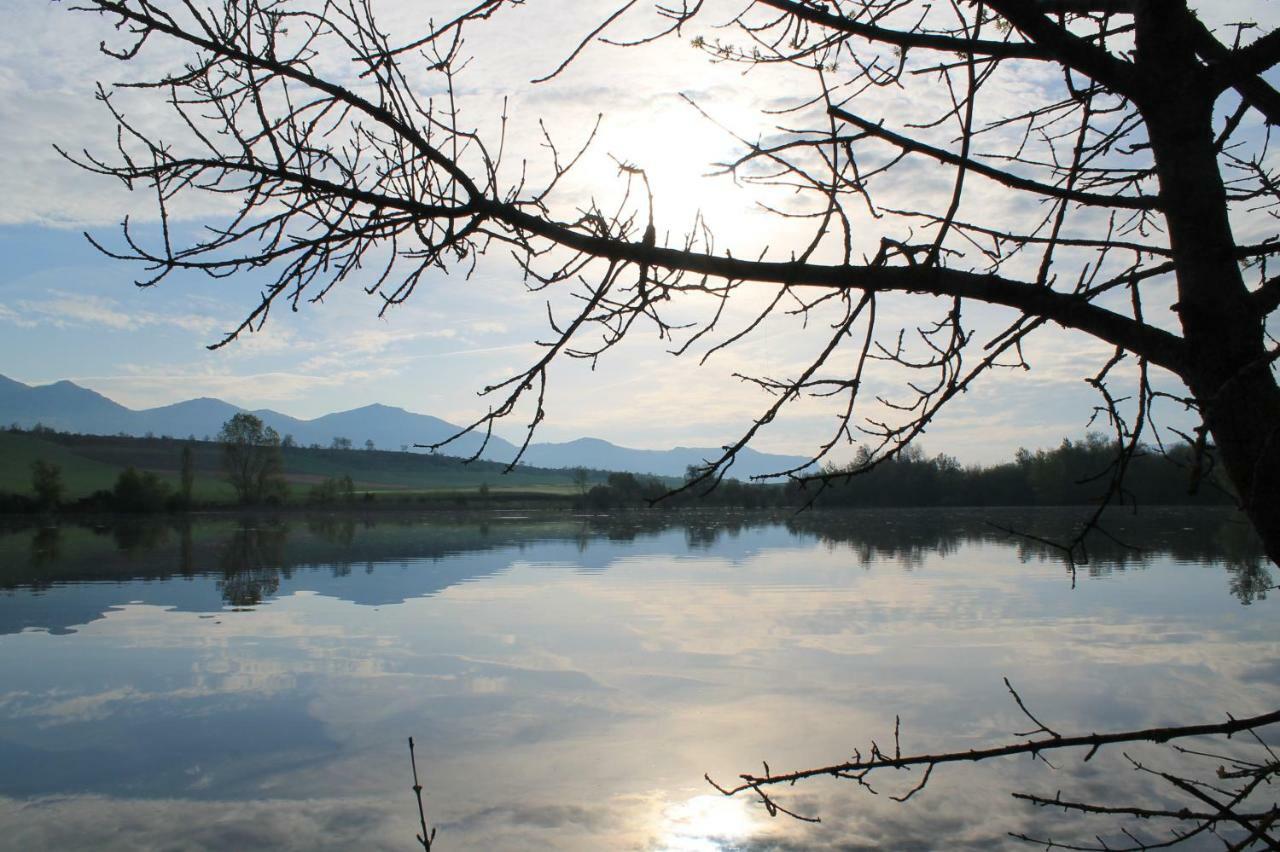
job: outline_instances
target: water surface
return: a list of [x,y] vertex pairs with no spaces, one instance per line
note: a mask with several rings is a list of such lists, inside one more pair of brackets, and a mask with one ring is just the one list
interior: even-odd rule
[[1012,801],[1013,790],[1182,804],[1177,797],[1124,768],[1122,754],[1061,755],[1052,766],[1028,759],[936,772],[924,792],[902,805],[887,800],[917,779],[882,776],[876,796],[847,782],[816,782],[779,793],[788,806],[823,819],[818,825],[772,818],[748,798],[723,799],[702,780],[704,771],[725,782],[768,761],[775,771],[827,764],[891,741],[897,716],[905,752],[978,747],[1008,740],[1028,727],[1001,680],[1007,676],[1038,715],[1065,733],[1211,720],[1280,708],[1280,642],[1268,568],[1242,525],[1225,513],[1153,511],[1112,521],[1113,532],[1142,551],[1096,541],[1089,563],[1072,572],[1055,550],[992,525],[1064,538],[1078,511],[890,512],[802,516],[637,514],[610,518],[495,514],[480,517],[330,516],[39,526],[0,531],[0,847],[18,849],[258,848],[411,849],[417,826],[405,738],[414,736],[439,849],[1023,849],[1007,833],[1091,839],[1097,826]]

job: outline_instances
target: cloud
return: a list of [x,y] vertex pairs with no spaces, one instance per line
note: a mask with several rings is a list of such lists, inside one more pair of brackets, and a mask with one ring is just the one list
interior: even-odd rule
[[116,332],[135,331],[147,326],[168,328],[206,335],[212,333],[219,323],[211,317],[194,314],[166,313],[125,308],[118,300],[92,295],[59,290],[49,290],[47,296],[36,299],[18,299],[12,308],[0,304],[0,321],[13,323],[26,327],[45,325],[59,328],[78,327],[93,327]]
[[[533,186],[548,175],[550,156],[538,144],[541,119],[566,159],[586,139],[598,115],[603,117],[595,143],[549,201],[554,216],[571,221],[590,199],[620,204],[626,183],[612,157],[641,164],[652,181],[658,230],[676,242],[700,209],[717,230],[717,250],[754,255],[767,243],[779,258],[808,239],[813,221],[783,219],[752,206],[758,201],[789,210],[813,210],[822,198],[704,175],[716,163],[738,154],[752,141],[770,142],[795,133],[777,128],[825,125],[820,103],[780,117],[760,112],[801,107],[813,92],[813,75],[788,67],[761,68],[745,78],[734,62],[715,63],[688,43],[701,21],[683,35],[625,51],[593,41],[555,81],[531,86],[530,76],[555,67],[589,30],[582,3],[549,0],[536,10],[516,5],[471,32],[466,49],[475,59],[456,82],[467,124],[492,139],[505,113],[509,154],[500,178]],[[546,332],[539,300],[511,295],[517,289],[474,285],[522,280],[522,273],[496,247],[466,284],[430,274],[413,300],[382,323],[353,322],[351,310],[306,313],[306,331],[275,318],[265,334],[250,334],[222,351],[216,368],[236,375],[220,380],[206,373],[199,346],[214,341],[242,315],[229,299],[207,314],[191,309],[136,311],[123,302],[64,293],[4,302],[0,322],[8,326],[95,329],[115,335],[169,329],[189,333],[191,348],[133,388],[114,385],[136,400],[166,392],[183,395],[187,378],[217,395],[264,394],[262,401],[304,401],[314,415],[351,396],[469,419],[484,408],[473,396],[514,353],[533,354],[532,340]],[[92,81],[144,76],[180,67],[189,52],[153,38],[135,62],[119,63],[95,50],[100,38],[124,39],[92,15],[70,14],[56,3],[13,10],[8,48],[0,57],[0,121],[8,130],[8,156],[0,168],[1,222],[70,225],[156,220],[149,195],[85,173],[61,160],[48,145],[112,149],[113,129],[92,94]],[[674,442],[717,444],[737,436],[769,400],[727,376],[736,369],[754,375],[795,375],[823,333],[817,317],[807,329],[781,321],[736,346],[704,373],[684,363],[633,370],[666,343],[609,353],[595,379],[570,371],[569,387],[558,390],[548,427],[564,438],[589,432],[638,447]],[[1110,353],[1088,340],[1054,333],[1048,346],[1028,348],[1035,370],[1028,384],[994,373],[982,385],[995,390],[1031,387],[1054,413],[1034,422],[1056,429],[1070,420],[1055,403]],[[870,183],[879,207],[945,208],[954,173],[914,154]],[[1015,73],[998,72],[984,84],[980,122],[1015,104],[1060,96],[1061,78],[1052,68],[1022,62]],[[981,176],[972,175],[961,215],[993,227],[1026,228],[1047,213],[1041,202],[1014,198]],[[906,92],[890,86],[860,95],[859,112],[901,130],[923,109],[945,114],[952,106],[945,85],[926,86]],[[761,435],[757,448],[800,452],[826,439],[837,409],[810,405]],[[890,215],[881,220],[851,201],[852,256],[875,253],[881,234],[906,239],[933,232],[918,220]],[[884,342],[947,309],[932,299],[881,299]],[[143,93],[120,92],[130,117],[179,145],[190,143],[160,100]],[[1275,10],[1260,0],[1198,4],[1215,27],[1246,19],[1275,20]],[[424,25],[414,4],[391,3],[379,8],[389,32],[417,32]],[[197,222],[226,209],[227,198],[203,196],[174,209],[175,221]],[[959,429],[975,422],[962,403],[956,420],[940,419],[930,438],[981,443]],[[1011,125],[984,131],[978,155],[1020,142],[1022,128]],[[740,291],[724,327],[739,328],[768,288]],[[349,62],[328,47],[314,60],[321,73],[351,82]],[[651,33],[662,21],[639,8],[622,20],[618,33]],[[865,140],[858,147],[864,170],[897,156],[890,146]],[[882,369],[867,377],[867,387],[901,397],[900,373]],[[954,123],[912,130],[939,145],[954,146]],[[965,314],[986,331],[1008,313],[973,306]],[[1106,227],[1097,213],[1073,210],[1067,228]],[[1036,408],[1016,389],[999,404],[1029,417]],[[1237,216],[1237,234],[1268,233],[1263,217]],[[1030,251],[1007,267],[1018,275],[1034,276],[1038,258]],[[1064,282],[1083,268],[1084,254],[1060,256]],[[835,240],[814,257],[840,259]],[[1167,310],[1147,313],[1157,324],[1175,320]],[[986,263],[975,248],[960,263]],[[869,403],[862,413],[877,417],[887,412]],[[1029,155],[1045,153],[1032,133]],[[137,346],[150,350],[154,339],[140,334]],[[407,70],[419,84],[426,73],[416,66]],[[91,372],[122,374],[115,364]],[[534,142],[517,152],[514,140]],[[834,374],[850,362],[836,358]]]
[[223,366],[183,371],[151,364],[125,364],[123,374],[70,376],[71,380],[96,386],[115,400],[134,408],[146,408],[202,396],[216,397],[251,409],[282,402],[294,402],[313,398],[318,391],[343,389],[358,386],[371,380],[396,375],[394,368],[372,369],[347,369],[318,373],[283,371],[231,373]]
[[[28,801],[0,798],[0,823],[7,825],[6,842],[23,849],[70,849],[83,847],[85,837],[92,837],[95,850],[154,850],[174,848],[174,826],[182,825],[182,845],[208,849],[402,849],[413,836],[412,821],[399,813],[405,809],[379,797],[211,802],[176,799],[142,800],[95,796],[43,797]],[[103,831],[105,825],[118,826],[116,831]]]
[[0,321],[21,327],[30,328],[37,326],[39,322],[23,316],[11,308],[3,304],[0,304]]

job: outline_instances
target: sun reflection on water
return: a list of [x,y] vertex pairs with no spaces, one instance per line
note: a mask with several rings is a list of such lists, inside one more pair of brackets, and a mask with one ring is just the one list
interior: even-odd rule
[[711,794],[695,796],[685,801],[672,804],[664,808],[657,849],[673,852],[716,852],[737,847],[740,842],[755,833],[758,827],[746,800]]

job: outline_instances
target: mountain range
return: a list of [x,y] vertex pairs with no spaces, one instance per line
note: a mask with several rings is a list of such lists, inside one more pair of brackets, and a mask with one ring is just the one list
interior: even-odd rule
[[[215,398],[198,398],[155,408],[134,411],[96,392],[66,380],[34,387],[0,375],[0,424],[30,428],[39,424],[61,431],[94,434],[160,435],[201,438],[216,435],[223,423],[244,409]],[[347,437],[358,449],[371,439],[379,449],[399,449],[407,445],[436,443],[456,433],[460,427],[436,417],[385,405],[376,404],[305,420],[268,409],[250,411],[283,436],[291,435],[298,444],[329,446],[335,437]],[[597,438],[582,438],[568,442],[531,444],[521,462],[544,468],[582,467],[665,476],[682,476],[688,466],[719,456],[718,448],[679,447],[663,450],[625,448]],[[740,479],[771,474],[805,464],[804,457],[762,453],[744,448],[730,471]],[[490,460],[508,462],[518,449],[510,442],[494,434],[481,457]],[[446,453],[466,457],[476,453],[484,436],[468,434],[450,444]]]

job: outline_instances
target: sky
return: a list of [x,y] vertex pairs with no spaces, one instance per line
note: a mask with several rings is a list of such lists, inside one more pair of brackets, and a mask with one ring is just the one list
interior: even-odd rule
[[[111,153],[114,127],[94,95],[95,86],[179,63],[185,54],[151,44],[131,67],[102,56],[96,45],[113,34],[108,24],[58,4],[24,1],[6,12],[10,24],[0,39],[0,129],[6,149],[0,172],[0,373],[31,385],[69,379],[137,409],[205,395],[307,418],[378,402],[463,423],[476,419],[492,402],[476,392],[527,367],[548,335],[547,304],[562,318],[573,304],[570,292],[530,293],[518,269],[500,249],[483,256],[470,277],[462,269],[428,278],[409,301],[379,317],[380,303],[356,286],[338,287],[323,303],[274,313],[264,329],[218,350],[209,350],[256,305],[263,278],[248,273],[228,280],[178,275],[150,289],[134,286],[144,271],[96,252],[82,234],[119,246],[119,222],[126,213],[144,236],[155,236],[155,215],[146,193],[80,170],[59,157],[52,147]],[[766,244],[784,252],[804,239],[799,226],[752,207],[760,195],[723,177],[708,177],[711,165],[743,150],[729,130],[749,139],[766,137],[782,119],[761,113],[811,96],[812,79],[795,71],[716,64],[691,45],[697,29],[637,49],[591,44],[565,72],[546,84],[529,83],[557,66],[613,5],[555,0],[512,8],[472,31],[464,51],[473,58],[458,81],[465,118],[490,130],[506,99],[510,161],[526,158],[531,175],[545,174],[547,155],[536,129],[541,118],[564,151],[580,145],[598,113],[602,128],[561,196],[564,207],[617,198],[622,186],[614,160],[643,165],[653,184],[660,230],[677,240],[699,209],[716,230],[718,244],[748,255]],[[823,343],[819,316],[807,325],[782,317],[699,365],[705,346],[677,359],[652,328],[640,327],[594,366],[568,360],[553,367],[539,441],[592,436],[633,447],[716,446],[735,440],[772,401],[736,374],[793,376]],[[1107,360],[1108,348],[1078,335],[1046,329],[1026,349],[1032,369],[996,373],[950,405],[922,439],[926,452],[946,452],[969,464],[1007,459],[1018,446],[1043,447],[1085,432],[1099,397],[1084,381]],[[794,406],[751,444],[761,451],[808,454],[830,436],[839,406],[813,399]],[[881,188],[880,203],[940,198],[951,189],[947,171],[908,159]],[[864,108],[900,124],[946,95],[937,88],[873,93]],[[1255,19],[1266,29],[1280,24],[1280,11],[1259,0],[1201,5],[1214,23]],[[1053,91],[1058,78],[1029,76],[1004,82],[994,95],[1011,103]],[[395,31],[422,32],[417,3],[380,2],[380,21]],[[178,208],[172,226],[175,237],[192,236],[221,209],[192,202]],[[920,299],[883,299],[881,322],[888,331],[920,321]],[[725,326],[744,323],[769,295],[763,292],[735,301]],[[883,370],[867,376],[866,395],[899,393],[901,378]],[[154,100],[128,100],[130,116],[166,128]],[[991,187],[976,186],[966,202],[966,218],[982,218]],[[655,22],[640,3],[619,32],[642,33]],[[967,310],[978,329],[991,329],[1005,314],[978,306]],[[518,436],[532,412],[521,408],[498,429],[509,437]],[[723,22],[737,6],[708,2],[707,23]],[[319,67],[338,77],[349,72],[339,56],[324,56]],[[1268,232],[1257,218],[1236,222],[1241,238]],[[879,234],[869,221],[857,238],[872,247]],[[1191,423],[1174,411],[1167,422],[1184,430]],[[854,447],[842,445],[836,460],[851,457]]]

